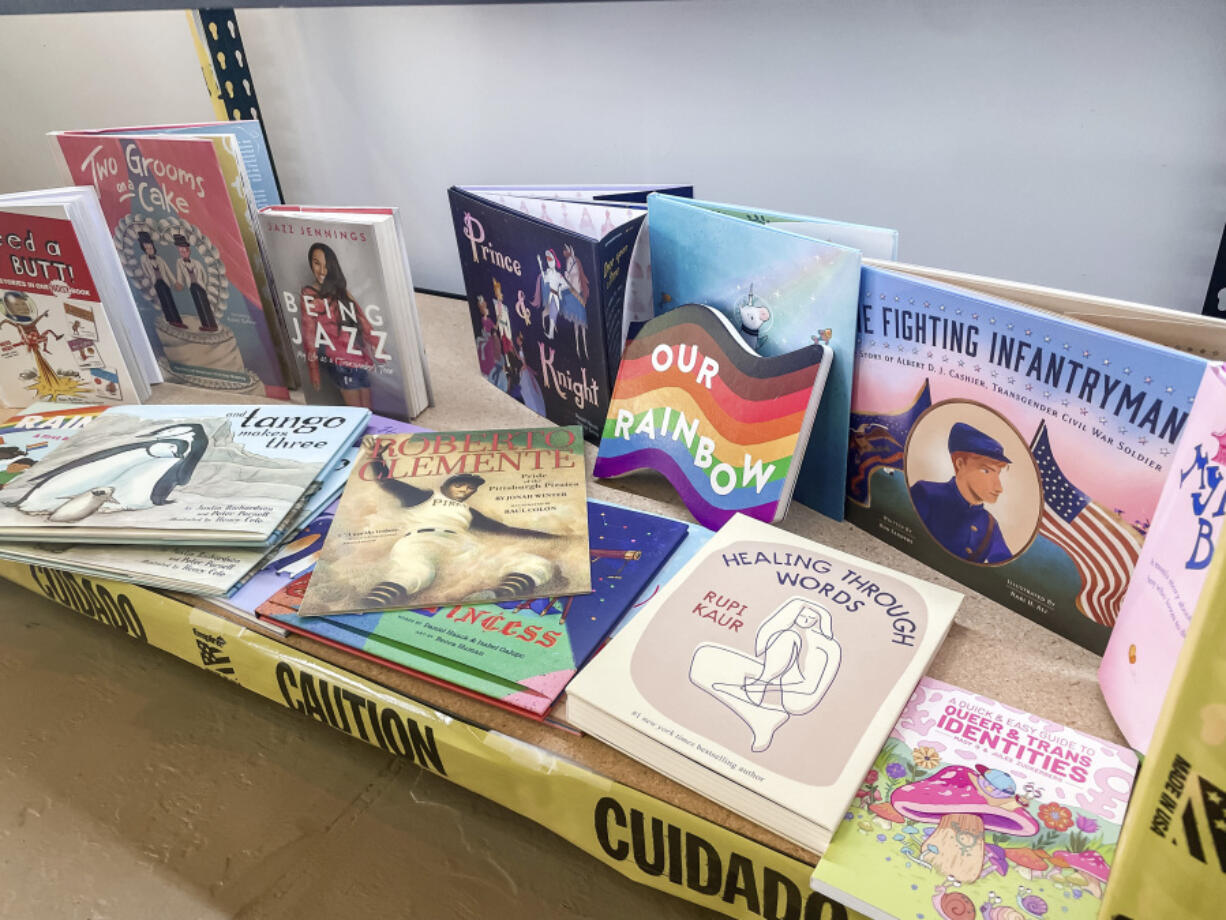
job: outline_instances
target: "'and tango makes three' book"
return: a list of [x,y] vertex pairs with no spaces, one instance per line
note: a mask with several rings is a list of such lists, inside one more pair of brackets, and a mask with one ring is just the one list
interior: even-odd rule
[[813,888],[877,920],[910,920],[918,916],[996,920],[1051,917],[1096,918],[1114,858],[1138,760],[1132,751],[947,684],[924,677],[859,788],[812,880]]
[[365,438],[299,611],[304,616],[405,609],[453,603],[520,600],[591,592],[582,433],[574,427],[386,435]]

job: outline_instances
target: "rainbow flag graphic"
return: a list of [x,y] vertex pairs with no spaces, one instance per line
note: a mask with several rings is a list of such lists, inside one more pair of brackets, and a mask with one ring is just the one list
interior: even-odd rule
[[617,477],[641,470],[657,470],[673,485],[698,523],[715,530],[738,512],[769,522],[779,521],[787,509],[830,364],[830,350],[819,341],[782,355],[765,358],[751,350],[719,312],[704,305],[688,304],[652,319],[625,348],[594,469],[597,478]]

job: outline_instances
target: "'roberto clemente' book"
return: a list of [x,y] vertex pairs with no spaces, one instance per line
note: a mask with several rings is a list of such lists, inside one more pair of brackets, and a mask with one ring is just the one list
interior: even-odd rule
[[861,527],[972,588],[1095,651],[1102,651],[1115,620],[1207,366],[1206,359],[994,296],[875,267],[864,268],[848,465],[848,518]]
[[1171,463],[1171,471],[1161,494],[1149,532],[1157,536],[1145,541],[1099,670],[1099,683],[1112,714],[1129,743],[1142,752],[1147,752],[1181,649],[1220,538],[1226,510],[1226,364],[1217,363],[1207,373]]
[[590,562],[593,594],[480,604],[447,605],[422,609],[328,617],[277,617],[283,626],[485,695],[517,711],[543,718],[578,668],[582,666],[687,533],[687,526],[682,522],[609,504],[588,502],[588,526],[591,539]]
[[180,544],[269,545],[291,527],[303,502],[357,437],[369,417],[368,410],[338,407],[324,413],[303,411],[302,407],[225,405],[112,407],[37,463],[0,495],[0,539],[56,542],[139,543],[173,540]]
[[[586,439],[599,440],[623,344],[622,317],[633,252],[647,210],[641,203],[653,186],[597,189],[452,187],[449,196],[481,374],[492,384],[558,425],[580,424]],[[692,189],[680,186],[669,191],[692,195]]]
[[854,794],[951,624],[962,595],[803,539],[740,514],[723,527],[584,668],[568,688],[567,715],[569,722],[706,796],[819,854],[841,821]]
[[876,920],[912,920],[918,916],[959,920],[1023,920],[1055,917],[1085,920],[1097,918],[1111,873],[1138,760],[1135,752],[939,681],[924,678],[864,779],[812,878],[812,888]]
[[64,132],[53,136],[75,182],[94,187],[141,316],[147,337],[158,354],[166,380],[237,395],[285,398],[293,381],[292,360],[283,354],[284,328],[272,296],[259,246],[258,223],[236,140],[232,135],[186,136]]
[[582,431],[573,426],[540,428],[385,435],[365,438],[300,608],[300,615],[311,616],[491,601],[513,601],[591,593]]
[[817,341],[787,353],[766,358],[749,348],[717,309],[690,303],[648,321],[627,346],[619,371],[593,474],[597,477],[615,477],[641,470],[658,470],[673,485],[698,523],[716,529],[738,512],[773,523],[785,516],[830,368],[831,350]]

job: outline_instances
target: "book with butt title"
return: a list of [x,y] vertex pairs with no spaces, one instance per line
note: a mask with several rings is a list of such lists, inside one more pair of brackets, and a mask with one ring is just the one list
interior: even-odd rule
[[387,435],[365,438],[299,611],[304,616],[405,609],[454,603],[520,600],[591,593],[583,438],[578,426]]

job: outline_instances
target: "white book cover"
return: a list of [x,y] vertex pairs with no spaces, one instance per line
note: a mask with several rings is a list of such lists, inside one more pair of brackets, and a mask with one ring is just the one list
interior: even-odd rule
[[181,544],[264,544],[278,537],[311,491],[357,437],[371,414],[365,409],[335,407],[322,411],[299,406],[120,406],[107,411],[81,433],[46,456],[0,497],[0,534],[4,539],[120,543],[144,543],[171,536]]
[[950,626],[962,595],[793,535],[742,515],[731,519],[578,676],[569,687],[568,716],[575,725],[780,834],[820,852]]

